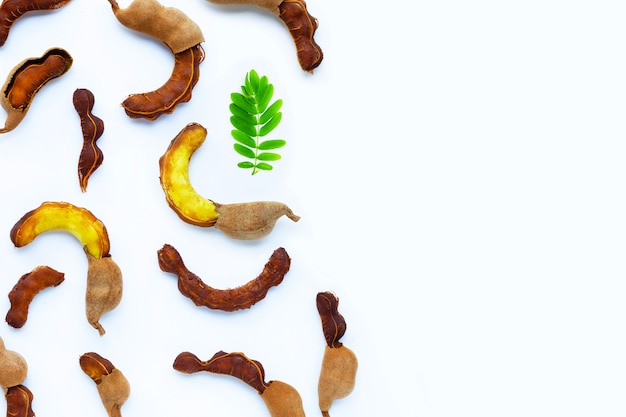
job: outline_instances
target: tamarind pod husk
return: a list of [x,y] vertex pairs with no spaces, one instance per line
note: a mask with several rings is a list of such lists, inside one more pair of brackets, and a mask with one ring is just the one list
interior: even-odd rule
[[22,0],[4,0],[0,6],[0,47],[4,45],[9,35],[12,26],[15,21],[26,13],[34,11],[41,11],[58,9],[67,4],[71,0],[30,0],[26,1]]
[[233,239],[244,240],[253,240],[260,239],[270,234],[273,230],[278,219],[285,216],[295,222],[299,221],[300,217],[294,213],[287,205],[281,202],[271,201],[256,201],[252,202],[224,204],[214,202],[215,209],[219,215],[216,220],[214,227]]
[[207,372],[211,373],[229,375],[239,379],[254,389],[261,395],[270,384],[264,381],[265,373],[262,364],[258,361],[249,358],[244,354],[240,352],[235,352],[229,353],[222,351],[217,351],[212,358],[206,361],[200,360],[195,354],[188,352],[182,352],[176,358],[173,365],[174,369],[180,372],[190,374],[200,372]]
[[323,333],[326,340],[327,346],[335,348],[342,347],[342,342],[338,341],[345,333],[347,327],[345,319],[338,311],[339,300],[332,292],[319,292],[316,297],[316,306],[321,319]]
[[309,14],[305,0],[283,0],[279,6],[279,11],[278,15],[289,31],[295,44],[298,61],[302,69],[310,73],[321,64],[323,58],[323,54],[322,50],[313,38],[318,27],[318,20]]
[[204,51],[201,45],[199,44],[180,52],[174,54],[174,66],[169,79],[158,89],[150,92],[128,95],[130,96],[121,103],[127,115],[131,118],[141,118],[152,121],[163,115],[172,113],[179,104],[190,101],[192,97],[192,91],[197,83],[200,73],[199,67],[204,59]]
[[20,384],[18,385],[9,387],[6,392],[5,396],[6,402],[6,417],[36,417],[32,407],[34,396],[32,392],[24,385]]
[[40,89],[50,81],[61,76],[67,72],[72,65],[73,59],[68,52],[60,48],[51,48],[40,57],[26,59],[14,67],[7,77],[1,91],[0,102],[7,115],[4,127],[0,129],[0,133],[6,133],[16,128],[25,117],[35,96]]
[[96,258],[90,254],[86,253],[88,261],[87,284],[85,300],[87,322],[103,336],[106,332],[100,322],[101,317],[118,306],[121,300],[123,291],[123,284],[122,273],[119,267],[114,261],[110,255],[102,258]]
[[326,346],[325,349],[318,384],[318,397],[319,407],[323,415],[327,417],[329,416],[328,412],[334,400],[344,398],[352,392],[355,386],[358,363],[357,358],[353,351],[345,346],[337,347],[332,347]]
[[104,158],[103,152],[98,146],[96,142],[102,135],[104,131],[104,121],[92,113],[95,102],[94,94],[88,89],[80,88],[75,90],[73,97],[74,108],[79,116],[83,141],[78,163],[78,178],[81,191],[86,192],[90,176],[102,165]]
[[158,252],[158,262],[162,271],[175,274],[178,278],[178,290],[185,296],[193,301],[195,305],[230,312],[249,308],[266,297],[269,289],[280,284],[283,280],[290,267],[291,260],[285,249],[281,247],[274,251],[265,265],[261,273],[254,279],[239,287],[228,289],[216,289],[203,282],[198,276],[187,269],[180,254],[173,246],[166,244]]
[[[282,2],[284,0],[254,0],[254,6],[267,10],[276,15],[278,15],[279,11],[278,7]],[[244,6],[251,5],[251,0],[207,0],[211,3],[226,6]]]
[[94,352],[89,352],[82,355],[79,359],[79,363],[82,370],[86,374],[96,383],[96,387],[102,403],[107,412],[110,417],[121,417],[121,408],[128,398],[130,394],[130,385],[128,381],[121,371],[114,366],[111,361]]
[[114,14],[117,19],[123,26],[152,37],[166,44],[172,52],[176,54],[204,42],[204,37],[199,26],[183,12],[177,8],[164,6],[156,0],[133,0],[127,8],[120,8],[115,0],[109,0]]
[[0,336],[0,387],[5,394],[6,394],[8,388],[22,384],[26,379],[28,371],[28,366],[24,357],[20,354],[12,350],[6,349],[3,339]]
[[22,275],[9,293],[10,308],[5,319],[8,324],[15,328],[19,328],[23,327],[27,320],[30,305],[35,296],[41,291],[50,287],[55,287],[61,284],[64,280],[64,273],[55,270],[47,266],[38,266],[29,273]]
[[260,395],[264,402],[271,416],[272,417],[304,417],[305,415],[301,396],[293,386],[278,380],[269,381],[269,386]]

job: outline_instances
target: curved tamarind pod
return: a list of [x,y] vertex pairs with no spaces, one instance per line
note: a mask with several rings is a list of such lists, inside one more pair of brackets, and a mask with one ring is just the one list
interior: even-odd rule
[[174,54],[178,53],[204,42],[204,37],[200,27],[183,12],[177,8],[164,6],[156,0],[133,0],[127,8],[121,9],[116,0],[109,0],[114,14],[117,19],[123,26],[152,37],[166,44]]
[[113,260],[109,253],[110,245],[108,234],[104,224],[88,210],[65,202],[45,202],[37,208],[26,213],[11,229],[10,238],[16,247],[21,247],[30,243],[42,233],[52,230],[62,230],[70,233],[80,241],[87,257],[88,263],[86,297],[86,313],[88,322],[102,335],[106,332],[99,322],[100,317],[105,313],[115,308],[120,302],[122,295],[122,274],[120,268]]
[[30,243],[42,233],[53,230],[63,230],[70,233],[81,242],[86,252],[97,258],[103,258],[109,256],[110,244],[108,233],[105,225],[88,210],[66,202],[44,202],[38,207],[26,213],[13,227],[10,232],[10,238],[16,247],[22,247]]
[[33,11],[56,10],[67,4],[71,0],[31,0],[27,1],[19,0],[4,0],[0,6],[0,46],[3,46],[7,39],[11,28],[14,22],[19,18],[25,14]]
[[84,373],[88,375],[96,384],[97,389],[102,402],[107,412],[110,417],[121,417],[121,408],[128,398],[130,394],[130,384],[121,371],[118,370],[109,360],[94,352],[89,352],[82,355],[79,359],[80,366]]
[[28,58],[13,68],[6,80],[0,98],[0,103],[8,115],[4,127],[0,129],[0,133],[9,132],[19,125],[25,116],[35,95],[46,84],[53,79],[59,77],[67,72],[73,63],[73,59],[68,52],[60,48],[51,48],[38,58]]
[[212,3],[222,5],[252,5],[267,10],[279,18],[288,29],[296,47],[296,51],[299,64],[303,70],[312,73],[314,69],[320,65],[323,59],[323,53],[321,49],[314,39],[314,35],[319,25],[317,19],[309,14],[305,0],[208,0]]
[[22,355],[14,351],[6,349],[3,339],[0,336],[0,387],[6,395],[7,391],[10,387],[16,386],[22,384],[26,379],[28,371],[28,366],[26,361]]
[[180,103],[189,101],[192,96],[192,91],[200,76],[199,67],[204,58],[204,51],[200,44],[199,44],[180,52],[174,54],[174,66],[170,78],[158,89],[150,92],[130,95],[122,104],[127,115],[132,118],[144,118],[148,120],[154,120],[164,114],[169,114],[173,112],[176,106]]
[[205,371],[212,373],[230,375],[241,380],[259,393],[272,417],[305,417],[301,396],[297,390],[292,386],[281,381],[275,380],[264,382],[265,372],[261,362],[249,358],[241,352],[228,353],[220,351],[207,361],[201,361],[195,354],[188,352],[180,353],[175,360],[173,366],[175,370],[188,374]]
[[320,409],[324,417],[329,417],[329,410],[334,400],[343,398],[349,395],[354,389],[358,364],[357,358],[353,351],[344,346],[339,340],[344,334],[346,330],[346,323],[344,318],[338,311],[338,298],[330,292],[319,292],[316,298],[316,304],[322,323],[322,328],[327,344],[325,348],[318,384],[318,397]]
[[14,328],[21,328],[27,321],[29,305],[37,294],[44,289],[60,285],[64,280],[64,273],[55,270],[47,266],[38,266],[29,273],[22,275],[10,292],[8,296],[11,306],[5,318],[7,323]]
[[6,403],[6,417],[35,417],[35,414],[32,408],[32,404],[34,396],[30,390],[25,385],[19,384],[21,385],[12,386],[8,388],[5,395]]
[[216,289],[206,284],[196,275],[187,269],[178,251],[173,246],[165,244],[158,252],[158,262],[162,271],[176,274],[178,278],[178,287],[180,292],[193,301],[195,305],[231,312],[237,310],[249,308],[264,298],[271,287],[279,285],[290,268],[290,257],[283,248],[279,248],[274,251],[258,277],[241,286],[230,289]]
[[204,51],[200,44],[204,41],[204,37],[199,26],[180,10],[172,7],[165,7],[155,0],[135,0],[125,9],[120,8],[115,0],[109,0],[115,16],[120,23],[128,28],[150,36],[164,43],[174,55],[174,66],[169,79],[158,89],[150,92],[130,95],[122,104],[127,115],[132,118],[143,118],[149,120],[154,120],[164,114],[172,113],[178,104],[190,101],[192,92],[199,78],[199,67],[204,58]]
[[96,142],[102,135],[104,131],[104,122],[92,113],[95,99],[93,93],[87,89],[76,89],[73,95],[73,102],[75,109],[79,116],[83,138],[83,143],[79,158],[78,167],[79,186],[84,193],[87,188],[89,178],[94,171],[100,167],[104,159],[103,153],[96,143]]
[[184,222],[203,227],[209,227],[214,226],[231,238],[245,240],[259,239],[269,234],[272,230],[277,220],[284,215],[296,222],[301,218],[294,214],[288,206],[283,203],[271,201],[228,204],[221,204],[205,198],[198,194],[191,184],[189,176],[189,165],[192,155],[205,141],[208,132],[203,126],[197,123],[188,123],[176,136],[170,143],[166,151],[159,160],[160,176],[160,182],[169,205]]

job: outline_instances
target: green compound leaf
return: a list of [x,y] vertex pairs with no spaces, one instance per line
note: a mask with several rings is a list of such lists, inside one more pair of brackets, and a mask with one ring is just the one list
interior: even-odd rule
[[252,169],[252,176],[262,170],[267,171],[274,169],[267,161],[276,161],[281,159],[281,155],[275,152],[265,152],[285,147],[286,141],[282,139],[261,139],[270,134],[282,122],[282,114],[281,110],[283,102],[280,98],[273,102],[274,88],[266,76],[260,76],[253,68],[246,75],[240,92],[231,93],[231,101],[229,108],[231,114],[230,121],[234,129],[230,133],[236,142],[233,146],[238,154],[250,160],[239,162],[237,166],[244,169]]

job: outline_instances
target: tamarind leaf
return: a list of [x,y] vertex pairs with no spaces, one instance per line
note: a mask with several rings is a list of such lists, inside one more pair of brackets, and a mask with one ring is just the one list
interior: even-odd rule
[[234,149],[241,155],[248,158],[253,159],[256,157],[255,153],[253,150],[238,143],[234,144]]
[[264,140],[260,139],[271,133],[279,124],[282,120],[282,114],[281,110],[283,103],[283,99],[272,100],[275,91],[267,76],[260,76],[253,68],[246,75],[240,92],[231,93],[231,101],[229,108],[231,114],[230,121],[234,129],[230,133],[236,142],[233,146],[235,151],[240,155],[251,160],[239,162],[237,166],[244,169],[252,169],[252,176],[261,170],[268,171],[273,169],[272,165],[263,161],[276,161],[281,159],[281,155],[275,152],[266,152],[286,146],[286,141],[282,139],[272,139]]
[[[254,138],[239,130],[234,130],[230,132],[234,139],[242,144],[251,148],[255,148],[256,146],[256,142]],[[260,146],[259,149],[263,149]],[[268,150],[270,149],[265,149]]]
[[280,148],[286,145],[286,141],[284,140],[277,139],[273,140],[269,140],[261,142],[258,147],[259,150],[272,150]]
[[282,113],[279,112],[273,117],[265,124],[259,129],[259,136],[265,136],[275,129],[282,119]]
[[277,154],[278,153],[266,152],[262,152],[264,153],[260,153],[257,155],[257,159],[263,161],[275,161],[281,159],[281,155]]
[[236,116],[231,116],[230,120],[232,125],[237,129],[245,133],[250,136],[255,137],[258,135],[256,125],[249,124],[244,120]]
[[266,109],[260,117],[259,120],[260,123],[263,124],[267,123],[273,116],[277,114],[282,107],[282,100],[279,99],[274,102],[270,107]]

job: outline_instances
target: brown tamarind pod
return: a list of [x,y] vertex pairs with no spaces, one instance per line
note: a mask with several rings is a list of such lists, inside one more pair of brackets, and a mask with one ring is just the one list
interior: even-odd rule
[[73,98],[73,104],[75,109],[79,116],[83,138],[83,143],[80,154],[78,164],[78,172],[79,184],[82,191],[85,192],[87,188],[89,179],[93,172],[99,168],[103,162],[104,158],[102,150],[98,147],[96,142],[102,135],[104,131],[104,122],[92,113],[95,100],[93,93],[89,89],[79,88],[74,91]]
[[0,388],[5,394],[10,387],[16,386],[22,384],[26,379],[28,371],[28,366],[26,361],[22,355],[6,348],[3,340],[0,336]]
[[149,120],[154,120],[164,114],[172,113],[179,103],[188,102],[192,96],[192,91],[198,81],[200,73],[199,67],[204,58],[204,51],[201,45],[198,44],[183,51],[174,54],[174,66],[170,77],[159,89],[149,92],[130,95],[121,103],[127,115],[132,118],[143,118]]
[[325,349],[318,384],[318,396],[319,406],[323,417],[329,417],[329,410],[334,400],[346,397],[354,390],[358,361],[354,352],[346,347],[339,340],[344,334],[346,330],[346,323],[344,318],[338,311],[339,299],[330,292],[319,292],[316,298],[316,303],[322,324],[322,328],[327,345]]
[[317,19],[310,15],[304,0],[284,0],[279,6],[279,17],[287,27],[292,37],[295,44],[299,63],[302,69],[308,72],[311,72],[320,65],[323,59],[323,54],[322,50],[316,42],[314,38],[314,34],[318,27],[318,23]]
[[265,370],[260,362],[249,358],[241,352],[228,353],[220,350],[209,361],[201,361],[195,354],[188,352],[180,353],[176,358],[173,365],[174,369],[180,372],[190,374],[204,371],[211,373],[229,375],[239,379],[256,390],[263,400],[269,412],[272,417],[305,417],[301,396],[294,387],[281,381],[273,380],[265,383]]
[[6,322],[11,326],[15,328],[21,328],[27,321],[29,306],[36,295],[41,291],[50,287],[55,287],[61,284],[64,280],[64,273],[55,270],[47,266],[38,266],[30,272],[21,276],[10,292],[8,296],[11,306],[6,316]]
[[216,289],[206,284],[195,274],[187,269],[180,254],[173,246],[166,244],[158,252],[158,262],[162,271],[175,274],[178,278],[178,288],[181,293],[193,301],[195,305],[231,312],[237,310],[249,308],[264,298],[271,287],[279,285],[290,268],[291,259],[284,248],[279,248],[274,251],[258,277],[241,286],[230,289]]
[[95,383],[100,397],[109,417],[121,417],[121,408],[128,398],[130,394],[130,384],[123,374],[113,365],[111,361],[94,352],[89,352],[82,355],[79,359],[80,366],[84,373],[88,375]]
[[30,390],[24,385],[20,384],[20,385],[13,386],[7,389],[5,396],[6,402],[6,417],[36,417],[32,407],[34,396]]
[[118,21],[127,28],[148,35],[162,42],[170,49],[174,56],[174,67],[168,80],[159,88],[150,92],[138,94],[132,94],[121,104],[130,118],[143,118],[149,120],[154,120],[162,115],[172,113],[178,104],[190,101],[192,92],[199,78],[199,67],[204,59],[204,51],[200,44],[204,41],[204,37],[199,26],[180,10],[172,7],[166,7],[155,0],[133,0],[129,6],[121,9],[116,0],[109,0],[114,14]]
[[67,4],[71,0],[4,0],[0,6],[0,46],[3,46],[7,39],[11,28],[14,22],[19,18],[25,14],[33,11],[56,10]]
[[312,73],[314,69],[320,65],[323,59],[323,53],[321,48],[316,42],[314,38],[315,33],[319,25],[318,20],[308,12],[305,0],[208,0],[215,4],[232,6],[243,5],[252,5],[267,10],[279,18],[284,24],[289,31],[296,47],[296,51],[299,64],[303,70]]
[[12,69],[1,90],[0,103],[8,115],[4,127],[0,129],[0,133],[6,133],[18,126],[25,116],[34,97],[41,88],[50,81],[66,73],[72,65],[73,59],[68,52],[60,48],[51,48],[40,57],[26,59]]

